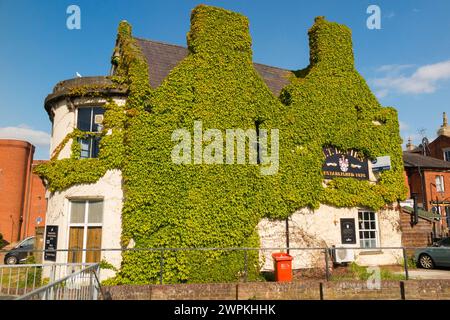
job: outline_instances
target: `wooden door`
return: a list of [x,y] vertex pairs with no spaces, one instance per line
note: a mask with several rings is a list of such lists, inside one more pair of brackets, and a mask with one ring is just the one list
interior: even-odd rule
[[102,228],[100,227],[88,227],[87,229],[86,258],[86,263],[95,263],[100,262],[101,258],[101,251],[98,250],[94,251],[89,251],[89,249],[99,249],[101,248],[101,244]]
[[70,227],[69,238],[69,242],[68,263],[81,263],[82,261],[82,251],[70,251],[70,249],[83,249],[83,240],[84,228],[82,227]]

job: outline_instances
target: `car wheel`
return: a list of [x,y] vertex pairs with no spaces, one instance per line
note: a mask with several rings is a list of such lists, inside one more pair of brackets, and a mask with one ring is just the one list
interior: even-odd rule
[[419,263],[422,268],[426,269],[430,269],[434,268],[434,263],[431,257],[427,254],[422,254],[419,259]]
[[18,262],[18,258],[14,256],[11,256],[6,259],[6,264],[11,265],[17,264]]

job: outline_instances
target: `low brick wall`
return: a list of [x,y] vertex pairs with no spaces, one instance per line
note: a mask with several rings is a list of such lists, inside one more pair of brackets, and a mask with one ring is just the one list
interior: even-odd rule
[[450,299],[450,280],[409,280],[407,281],[381,281],[381,289],[368,289],[366,281],[331,281],[327,282],[313,281],[296,281],[289,283],[265,282],[212,284],[188,284],[166,285],[127,285],[102,287],[113,300],[318,300],[322,299],[327,300],[401,300],[403,295],[406,300],[423,300]]
[[404,281],[405,287],[405,298],[408,300],[414,300],[418,299],[425,300],[450,300],[450,280],[410,280]]
[[373,299],[380,300],[396,300],[401,299],[400,282],[398,281],[381,281],[381,289],[374,289],[368,288],[366,281],[360,281],[357,280],[353,281],[333,281],[324,283],[323,296],[324,300],[369,300]]

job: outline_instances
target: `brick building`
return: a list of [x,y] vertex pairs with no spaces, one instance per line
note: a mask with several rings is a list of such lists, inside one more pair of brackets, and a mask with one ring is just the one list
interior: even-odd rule
[[440,128],[437,133],[438,137],[429,144],[429,156],[446,161],[450,161],[450,127],[448,124],[448,119],[446,114],[444,111],[443,116],[443,124]]
[[[410,141],[407,145],[407,150],[403,155],[407,184],[409,188],[409,199],[416,193],[418,206],[422,209],[419,215],[419,223],[414,227],[408,227],[412,229],[416,228],[416,231],[408,230],[407,223],[402,223],[403,227],[403,239],[407,233],[413,233],[417,236],[413,243],[406,240],[405,245],[428,245],[430,241],[430,237],[423,237],[424,233],[432,234],[435,239],[449,235],[450,219],[450,125],[449,127],[446,113],[444,111],[443,118],[443,123],[437,132],[438,137],[429,144],[422,144],[418,147],[414,147]],[[403,213],[408,216],[412,211],[407,208]],[[405,216],[402,219],[406,221],[410,218]]]
[[0,193],[2,197],[0,201],[0,232],[3,236],[4,240],[10,243],[15,242],[24,238],[35,234],[35,227],[39,225],[42,226],[45,224],[46,200],[45,195],[45,188],[40,178],[36,175],[32,173],[32,168],[43,161],[33,161],[34,146],[28,142],[24,141],[0,139]]

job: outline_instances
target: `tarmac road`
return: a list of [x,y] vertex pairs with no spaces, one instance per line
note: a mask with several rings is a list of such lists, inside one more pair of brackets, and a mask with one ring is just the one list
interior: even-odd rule
[[442,268],[438,269],[412,269],[408,270],[410,280],[411,279],[424,279],[422,280],[429,279],[450,279],[450,268]]

